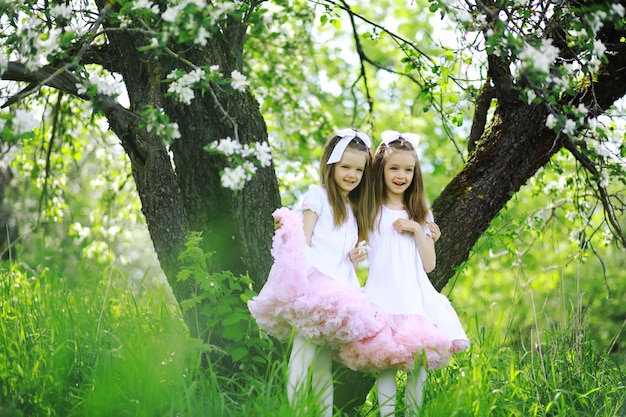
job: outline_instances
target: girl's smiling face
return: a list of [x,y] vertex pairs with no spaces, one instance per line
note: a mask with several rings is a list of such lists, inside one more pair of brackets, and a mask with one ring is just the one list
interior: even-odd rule
[[402,197],[404,193],[410,186],[414,177],[416,162],[416,157],[412,151],[404,150],[395,150],[389,154],[386,160],[384,168],[384,181],[387,198]]
[[365,152],[353,149],[347,148],[344,153],[340,161],[335,164],[333,177],[340,190],[342,195],[346,197],[350,191],[354,190],[360,183],[363,175],[367,160],[367,156]]

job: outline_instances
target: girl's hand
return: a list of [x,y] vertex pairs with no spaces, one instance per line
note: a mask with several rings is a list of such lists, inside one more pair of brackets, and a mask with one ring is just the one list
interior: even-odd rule
[[362,250],[358,247],[354,247],[349,253],[349,255],[350,259],[355,266],[360,262],[364,261],[367,257],[367,252]]
[[412,220],[406,219],[398,219],[393,222],[393,226],[398,233],[403,233],[407,232],[415,234],[417,229],[420,228],[420,224]]
[[435,242],[439,239],[441,235],[441,231],[438,225],[434,222],[430,221],[431,222],[427,222],[427,224],[429,227],[432,233],[432,237],[434,243]]

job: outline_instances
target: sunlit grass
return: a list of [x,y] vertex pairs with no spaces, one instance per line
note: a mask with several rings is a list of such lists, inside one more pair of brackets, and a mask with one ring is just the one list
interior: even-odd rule
[[[139,299],[125,285],[125,277],[107,270],[93,288],[68,289],[62,278],[46,273],[38,275],[18,268],[0,274],[0,414],[37,417],[50,416],[90,417],[105,416],[203,416],[314,417],[316,400],[311,394],[292,407],[288,403],[285,391],[286,358],[275,355],[262,374],[243,369],[225,376],[207,360],[207,351],[217,349],[190,338],[170,297],[164,289],[154,288]],[[456,356],[448,367],[429,373],[424,405],[419,416],[624,416],[624,374],[612,356],[598,351],[587,336],[584,318],[579,308],[573,306],[568,327],[562,328],[556,325],[542,330],[532,346],[508,345],[500,339],[500,329],[488,330],[478,317],[467,325],[472,344],[471,349]],[[378,416],[373,390],[360,416]],[[400,385],[398,415],[403,415]]]

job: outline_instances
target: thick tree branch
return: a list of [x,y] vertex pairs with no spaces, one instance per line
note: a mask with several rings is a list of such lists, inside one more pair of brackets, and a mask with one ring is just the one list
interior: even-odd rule
[[487,121],[488,112],[490,108],[492,100],[496,97],[495,90],[491,84],[490,79],[488,79],[483,85],[475,104],[475,109],[470,134],[468,140],[468,150],[470,154],[474,151],[477,142],[478,142],[484,131]]
[[80,79],[75,76],[70,72],[62,68],[56,68],[45,66],[33,71],[28,71],[23,63],[16,62],[9,62],[6,70],[0,75],[0,79],[24,82],[28,82],[29,86],[7,100],[1,107],[6,107],[28,96],[37,92],[45,85],[84,99],[89,99],[86,95],[78,94],[77,85],[80,85]]

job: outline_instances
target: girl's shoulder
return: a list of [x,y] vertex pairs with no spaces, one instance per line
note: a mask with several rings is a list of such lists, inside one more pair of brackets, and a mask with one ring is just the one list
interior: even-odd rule
[[328,195],[325,187],[321,185],[311,185],[307,191],[305,193],[303,197],[304,200],[311,199],[327,199]]
[[303,196],[300,206],[302,210],[311,210],[315,212],[320,215],[324,206],[328,205],[328,196],[325,187],[318,185],[312,185],[308,189]]
[[320,193],[326,195],[327,193],[326,189],[323,185],[313,184],[315,185],[310,185],[309,188],[306,193]]

